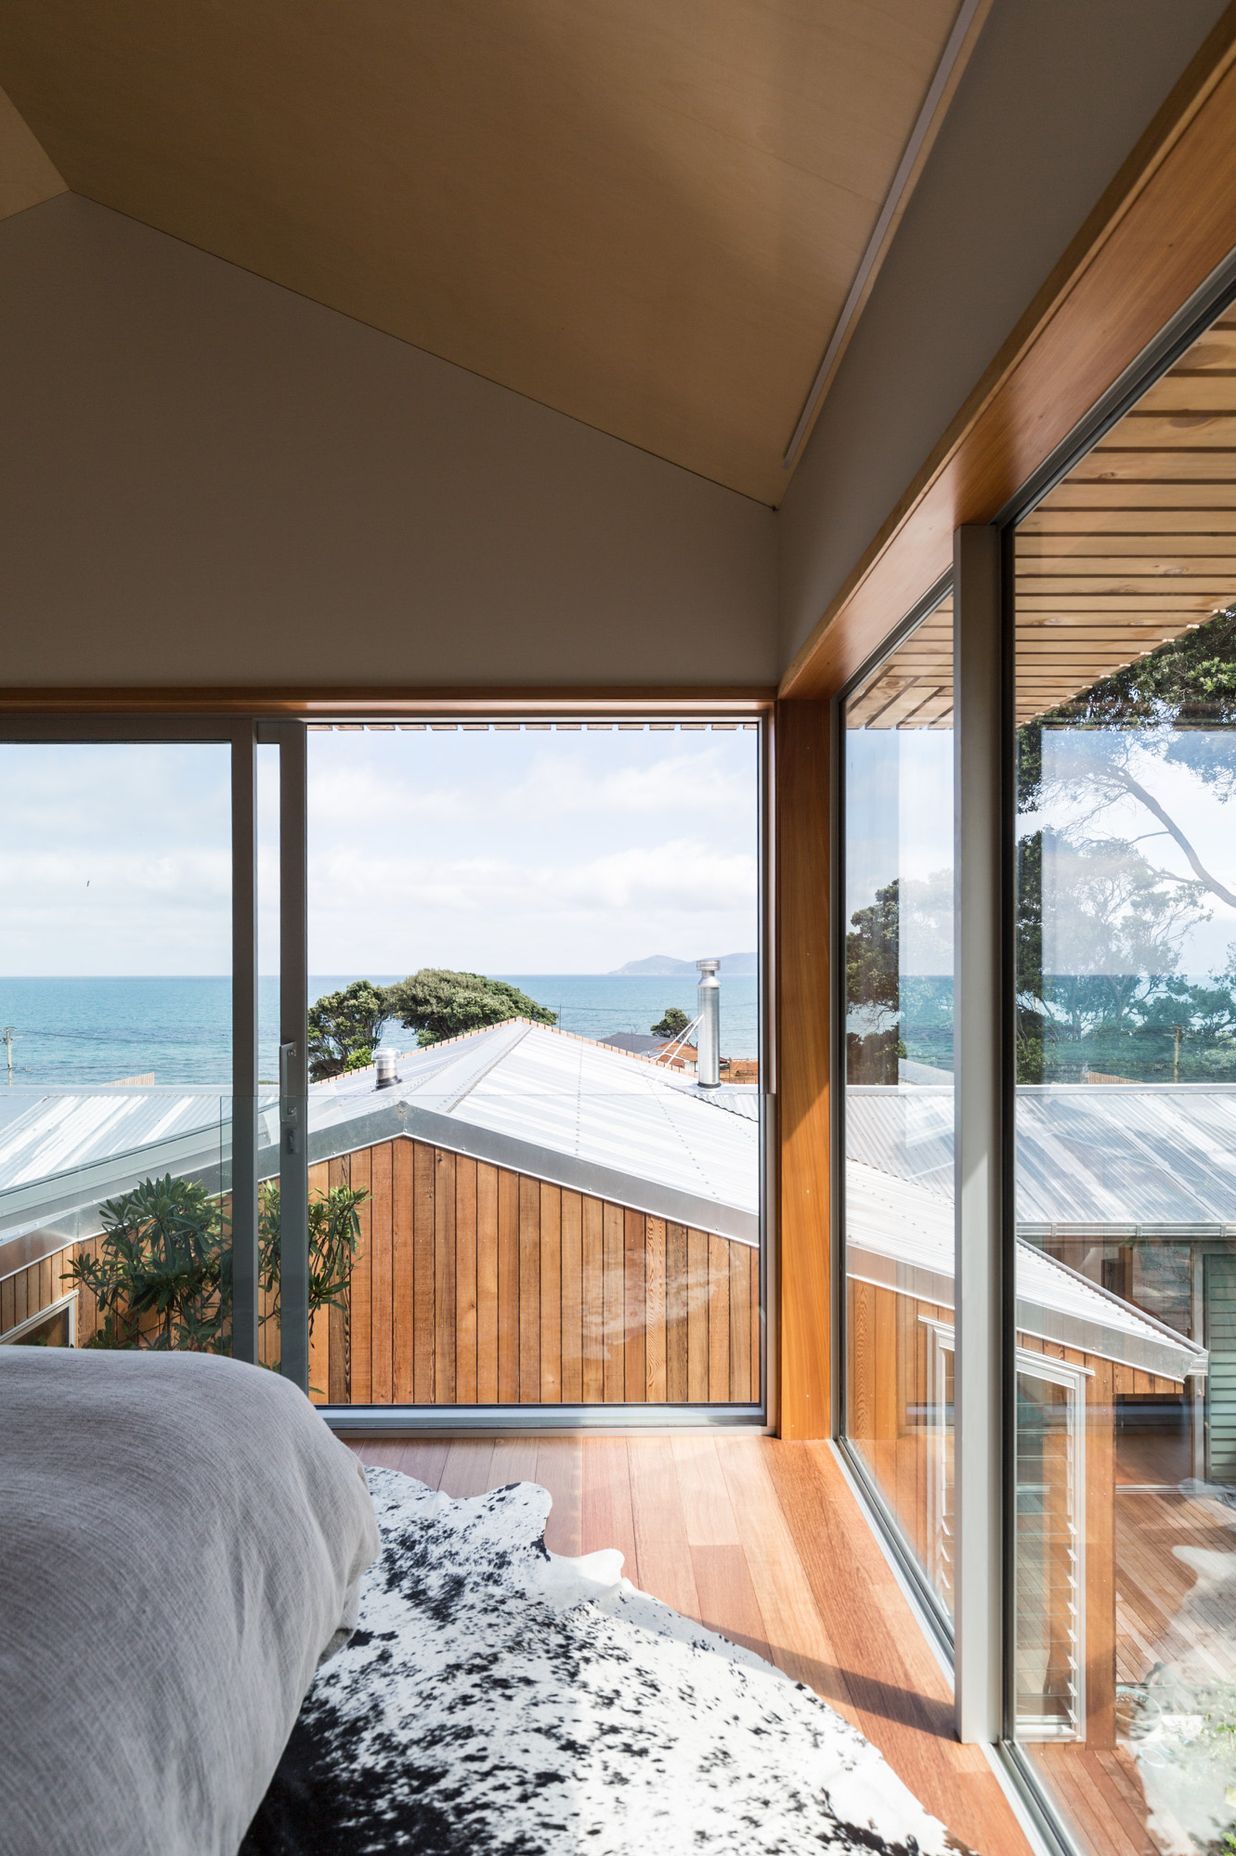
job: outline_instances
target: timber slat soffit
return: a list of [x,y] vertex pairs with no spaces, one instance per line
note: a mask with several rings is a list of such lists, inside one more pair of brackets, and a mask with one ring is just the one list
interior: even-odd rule
[[[1236,451],[1227,444],[1236,423],[1236,313],[1227,312],[1193,344],[1018,528],[1015,546],[1015,633],[1017,664],[1017,720],[1024,721],[1058,707],[1086,688],[1236,603],[1236,537],[1215,523],[1236,520]],[[1158,498],[1203,487],[1224,497],[1224,505],[1124,508],[1111,505],[1079,509],[1075,496],[1097,484],[1120,491],[1130,483]],[[1109,529],[1116,516],[1134,518],[1140,530]]]
[[634,0],[570,7],[551,0],[400,6],[385,0],[274,0],[167,7],[156,0],[9,0],[0,15],[0,65],[17,109],[74,191],[767,504],[779,502],[788,479],[782,460],[824,357],[861,307],[990,0],[812,0],[713,0],[707,8]]
[[[958,415],[786,672],[782,696],[827,697],[843,686],[950,565],[952,533],[957,526],[990,522],[1055,454],[1082,420],[1229,256],[1236,239],[1236,15],[1229,9],[1037,299]],[[1099,540],[1093,567],[1082,571],[1077,549],[1027,554],[1018,612],[1052,618],[1063,600],[1070,625],[1081,610],[1109,624],[1113,634],[1094,658],[1100,669],[1116,667],[1125,622],[1163,620],[1163,632],[1203,617],[1227,594],[1222,553],[1153,546],[1144,554],[1106,545],[1109,536],[1236,535],[1236,319],[1225,317],[1139,406],[1110,431],[1028,526],[1028,533]],[[1067,676],[1043,687],[1044,699],[1063,692]]]

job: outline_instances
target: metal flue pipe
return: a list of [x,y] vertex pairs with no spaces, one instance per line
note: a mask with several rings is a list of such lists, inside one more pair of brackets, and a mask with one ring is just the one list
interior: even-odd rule
[[720,1085],[719,1009],[719,958],[697,959],[699,973],[698,992],[698,1011],[699,1025],[697,1047],[697,1081],[700,1086],[711,1088]]

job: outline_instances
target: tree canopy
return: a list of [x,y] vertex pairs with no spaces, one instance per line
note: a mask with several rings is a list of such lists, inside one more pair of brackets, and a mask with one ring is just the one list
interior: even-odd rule
[[1153,833],[1174,841],[1196,881],[1226,906],[1236,907],[1236,871],[1207,864],[1179,816],[1164,800],[1151,777],[1155,764],[1191,772],[1221,802],[1236,798],[1236,765],[1231,731],[1236,725],[1236,609],[1228,609],[1165,643],[1082,692],[1074,700],[1020,728],[1018,747],[1018,811],[1035,812],[1051,799],[1064,799],[1095,814],[1121,801],[1133,801],[1153,824]]
[[[1202,830],[1197,805],[1236,799],[1236,610],[1227,609],[1140,657],[1019,730],[1017,807],[1032,828],[1019,837],[1017,903],[1018,1070],[1021,1082],[1060,1080],[1088,1072],[1135,1078],[1227,1076],[1236,1071],[1236,942],[1229,950],[1226,972],[1198,982],[1179,971],[1192,928],[1211,918],[1215,904],[1236,909],[1236,866],[1215,851],[1222,840]],[[1067,952],[1069,974],[1044,971],[1044,881],[1050,868],[1051,944]]]
[[651,1034],[669,1039],[677,1037],[686,1030],[690,1021],[686,1012],[681,1007],[671,1006],[666,1009],[659,1020],[650,1027]]
[[[1018,832],[1015,911],[1017,1081],[1037,1084],[1110,1074],[1126,1080],[1223,1080],[1236,1076],[1236,942],[1231,943],[1224,972],[1201,975],[1184,971],[1196,929],[1236,905],[1236,832],[1223,833],[1216,807],[1236,800],[1236,609],[1227,609],[1139,658],[1018,731],[1017,786]],[[845,946],[848,1074],[852,1082],[894,1082],[902,1054],[944,1067],[951,1062],[952,964],[942,945],[936,973],[902,973],[903,939],[922,953],[925,926],[951,909],[950,895],[929,896],[930,884],[892,880],[850,915]]]
[[518,1017],[549,1025],[556,1024],[556,1014],[510,983],[469,972],[424,968],[384,990],[389,1015],[417,1034],[418,1043],[423,1046]]
[[385,1026],[394,1019],[416,1033],[421,1046],[521,1016],[543,1024],[556,1024],[556,1014],[511,984],[474,973],[426,968],[387,986],[362,979],[317,1000],[308,1012],[308,1051],[310,1079],[320,1081],[372,1063]]
[[860,1028],[847,1025],[847,1079],[853,1083],[896,1083],[899,1057],[906,1055],[899,1028],[901,1000],[900,953],[900,879],[895,879],[876,891],[874,902],[853,912],[845,946],[847,1014],[858,1017]]
[[366,980],[359,980],[338,991],[324,995],[310,1006],[307,1019],[308,1029],[307,1053],[311,1080],[322,1080],[371,1063],[386,1023],[392,1015],[386,989]]

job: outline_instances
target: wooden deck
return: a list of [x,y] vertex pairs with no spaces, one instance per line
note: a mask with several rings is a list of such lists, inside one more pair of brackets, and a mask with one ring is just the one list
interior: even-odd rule
[[1229,1601],[1222,1590],[1196,1595],[1196,1573],[1172,1551],[1182,1545],[1230,1555],[1236,1546],[1236,1516],[1231,1508],[1212,1497],[1163,1489],[1121,1488],[1117,1494],[1115,1555],[1117,1676],[1121,1695],[1117,1713],[1117,1745],[1106,1749],[1067,1744],[1036,1746],[1030,1755],[1084,1847],[1106,1856],[1162,1856],[1161,1848],[1146,1829],[1147,1808],[1136,1762],[1118,1740],[1125,1722],[1136,1706],[1135,1691],[1159,1665],[1185,1660],[1215,1684],[1236,1682],[1236,1643],[1232,1635]]
[[536,1480],[554,1496],[547,1537],[550,1548],[568,1555],[617,1545],[632,1581],[661,1599],[764,1655],[811,1687],[863,1730],[917,1795],[966,1844],[984,1856],[1023,1856],[1029,1847],[981,1750],[959,1745],[953,1737],[949,1687],[827,1445],[728,1434],[683,1433],[637,1437],[569,1436],[390,1441],[349,1440],[365,1460],[402,1469],[459,1497],[516,1480]]
[[1236,1683],[1236,1647],[1228,1594],[1221,1587],[1195,1597],[1196,1572],[1173,1551],[1180,1546],[1230,1555],[1236,1552],[1236,1510],[1212,1496],[1171,1491],[1120,1489],[1116,1505],[1117,1664],[1121,1686],[1142,1684],[1157,1665],[1178,1663],[1184,1657],[1215,1683]]
[[1121,1748],[1091,1749],[1079,1743],[1042,1744],[1031,1749],[1032,1761],[1080,1845],[1098,1856],[1164,1856],[1146,1828],[1146,1805],[1135,1763]]

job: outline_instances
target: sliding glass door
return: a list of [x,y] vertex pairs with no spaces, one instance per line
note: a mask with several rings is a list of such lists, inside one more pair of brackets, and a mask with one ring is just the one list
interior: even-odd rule
[[[996,531],[962,533],[949,605],[926,606],[838,700],[839,782],[837,1235],[841,1244],[841,1444],[955,1657],[958,1720],[966,1736],[997,1741],[1058,1846],[1104,1856],[1213,1856],[1236,1847],[1236,616],[1236,310],[1179,342],[1171,362],[1007,529],[1002,597]],[[951,987],[953,938],[973,957]],[[954,719],[965,788],[951,784]]]
[[296,1331],[303,1320],[304,1176],[303,982],[259,979],[259,920],[285,971],[296,928],[280,907],[280,877],[302,808],[294,763],[280,793],[280,764],[295,758],[297,729],[282,724],[260,748],[256,726],[128,723],[16,726],[0,731],[0,860],[6,903],[0,918],[0,1008],[5,1060],[0,1085],[0,1344],[201,1351],[261,1360],[303,1378]]
[[762,1415],[765,1287],[761,824],[763,734],[756,724],[721,716],[707,721],[513,721],[330,726],[251,718],[235,723],[125,720],[0,727],[0,860],[10,901],[0,922],[0,1019],[8,1060],[0,1103],[0,1343],[202,1349],[276,1367],[341,1417],[508,1408],[581,1415],[594,1407]]

